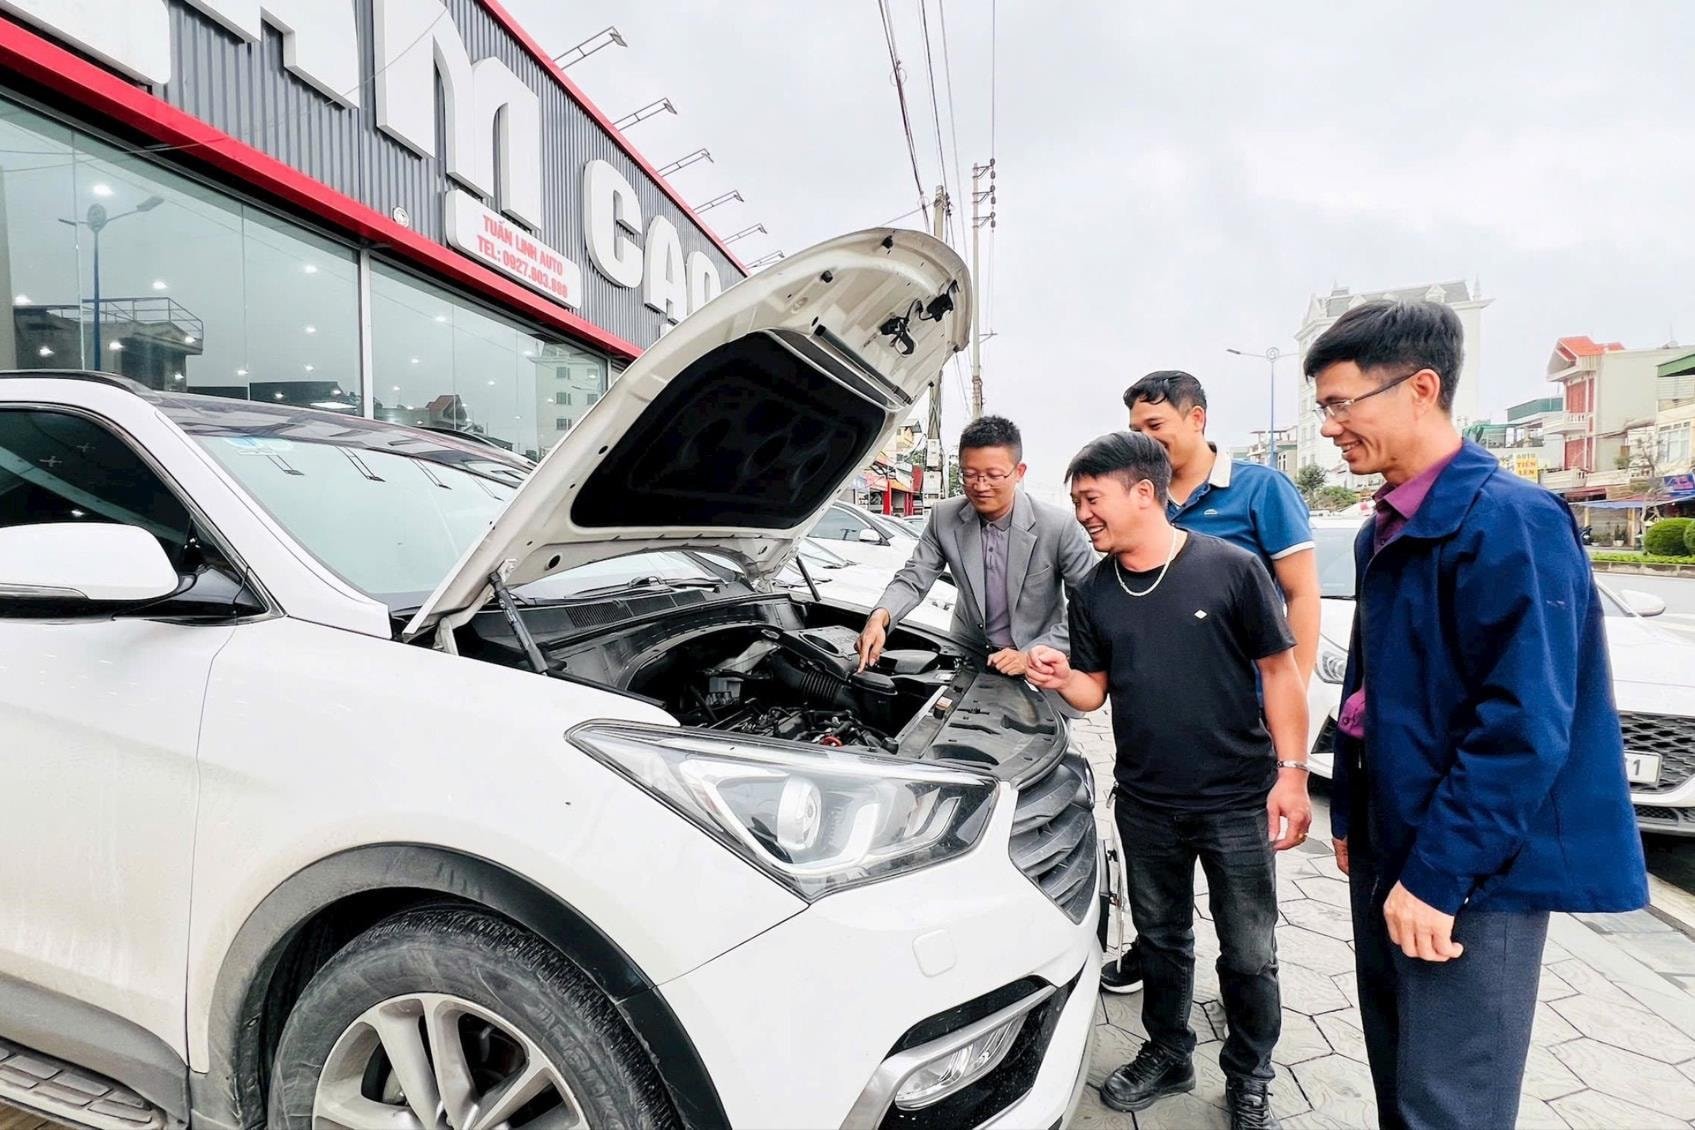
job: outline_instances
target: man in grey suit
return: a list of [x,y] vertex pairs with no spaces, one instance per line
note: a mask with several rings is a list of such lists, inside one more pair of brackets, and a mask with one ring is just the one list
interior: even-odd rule
[[861,669],[877,662],[890,628],[915,607],[946,568],[959,590],[951,630],[956,636],[983,649],[991,667],[1005,675],[1021,678],[1027,669],[1029,649],[1038,644],[1069,651],[1065,588],[1086,579],[1098,559],[1089,539],[1068,509],[1035,501],[1018,489],[1026,472],[1019,429],[1004,417],[984,416],[965,427],[960,439],[960,461],[965,498],[945,500],[932,511],[914,553],[888,586],[858,639]]

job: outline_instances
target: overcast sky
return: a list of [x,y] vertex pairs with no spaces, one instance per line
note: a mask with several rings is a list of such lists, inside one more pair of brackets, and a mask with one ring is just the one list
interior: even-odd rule
[[[1069,455],[1095,433],[1123,425],[1122,389],[1152,368],[1189,368],[1210,390],[1214,439],[1237,444],[1267,417],[1265,363],[1228,356],[1225,348],[1290,350],[1310,296],[1338,285],[1360,290],[1477,278],[1488,298],[1479,353],[1486,411],[1555,390],[1542,375],[1556,337],[1579,333],[1642,348],[1695,338],[1695,66],[1695,4],[1666,2],[1381,5],[1076,2],[1056,5],[1003,0],[999,3],[996,153],[999,223],[985,301],[996,336],[984,346],[985,405],[1023,426],[1033,485],[1053,489]],[[510,9],[547,49],[560,52],[611,23],[630,41],[575,65],[569,73],[612,118],[666,95],[680,111],[632,127],[630,140],[658,165],[705,145],[717,160],[676,174],[677,187],[694,203],[736,188],[748,198],[706,215],[722,235],[762,222],[770,231],[735,244],[746,260],[884,222],[918,205],[875,0],[685,3],[675,0],[506,0]],[[945,8],[962,172],[990,157],[990,0],[948,0]],[[918,0],[891,0],[925,187],[941,179]],[[928,0],[949,183],[967,215],[966,188],[956,185],[938,0]],[[1293,423],[1297,364],[1280,365],[1279,425]],[[944,431],[951,440],[964,420],[964,398],[950,377]]]

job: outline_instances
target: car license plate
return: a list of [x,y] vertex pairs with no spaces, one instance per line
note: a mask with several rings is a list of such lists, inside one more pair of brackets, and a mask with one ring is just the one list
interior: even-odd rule
[[1661,760],[1661,755],[1626,753],[1625,760],[1627,778],[1630,783],[1655,786],[1659,784]]

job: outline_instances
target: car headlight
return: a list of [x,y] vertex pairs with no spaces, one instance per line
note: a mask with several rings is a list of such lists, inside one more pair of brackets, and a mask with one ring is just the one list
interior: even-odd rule
[[1326,639],[1321,639],[1317,665],[1317,672],[1320,680],[1326,683],[1339,685],[1345,681],[1348,657],[1347,652]]
[[804,899],[811,901],[835,891],[933,864],[968,851],[986,827],[997,788],[995,780],[979,774],[852,751],[694,730],[621,723],[588,723],[567,733],[571,743],[631,780]]

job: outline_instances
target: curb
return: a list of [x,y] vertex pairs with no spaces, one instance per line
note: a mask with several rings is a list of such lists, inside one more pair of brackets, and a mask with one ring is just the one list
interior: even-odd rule
[[1654,564],[1596,563],[1592,562],[1592,568],[1595,572],[1620,575],[1639,576],[1695,577],[1695,566],[1678,564]]
[[1695,893],[1688,892],[1650,873],[1648,877],[1650,901],[1649,910],[1657,917],[1690,938],[1695,939]]

